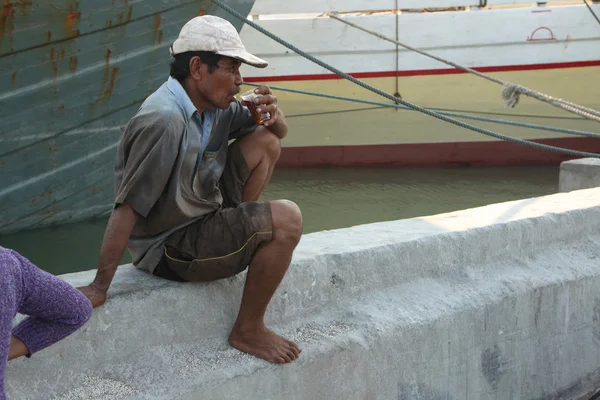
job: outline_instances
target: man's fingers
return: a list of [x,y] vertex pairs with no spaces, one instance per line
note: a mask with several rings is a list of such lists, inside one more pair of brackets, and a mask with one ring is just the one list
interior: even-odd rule
[[265,104],[269,105],[270,104],[277,103],[277,97],[273,95],[269,94],[267,94],[258,97],[254,100],[255,104]]
[[277,110],[278,107],[277,104],[271,104],[269,105],[261,106],[257,108],[257,112],[261,113],[265,113],[269,112],[273,116]]
[[92,303],[93,309],[102,305],[106,302],[106,293],[99,292],[95,289],[89,286],[84,286],[82,287],[77,287],[77,289],[81,291],[90,301]]
[[271,94],[271,91],[269,87],[265,85],[262,85],[254,90],[255,93],[264,95]]

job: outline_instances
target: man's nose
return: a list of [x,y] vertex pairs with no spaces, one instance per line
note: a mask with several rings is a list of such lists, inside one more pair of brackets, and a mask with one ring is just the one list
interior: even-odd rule
[[240,69],[237,69],[235,75],[235,83],[238,87],[239,86],[243,84],[243,79],[239,70]]

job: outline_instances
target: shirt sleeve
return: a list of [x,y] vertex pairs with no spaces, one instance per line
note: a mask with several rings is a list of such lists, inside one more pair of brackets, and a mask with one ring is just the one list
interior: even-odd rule
[[236,101],[232,103],[225,114],[223,114],[230,118],[231,123],[230,128],[229,139],[236,139],[254,131],[258,125],[255,122],[249,110],[236,100]]
[[117,163],[115,168],[116,184],[116,195],[115,204],[128,204],[139,214],[145,218],[161,196],[170,177],[178,156],[183,127],[177,127],[177,123],[170,118],[160,115],[151,114],[134,117],[127,126],[118,149]]

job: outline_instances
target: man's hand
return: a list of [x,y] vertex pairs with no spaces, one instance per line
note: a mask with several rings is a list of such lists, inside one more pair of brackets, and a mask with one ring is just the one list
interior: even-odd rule
[[268,86],[263,85],[255,89],[254,92],[260,96],[255,99],[255,103],[258,105],[257,110],[260,114],[270,112],[270,118],[263,123],[264,126],[281,139],[282,139],[288,134],[288,126],[283,112],[279,107],[277,98]]
[[268,86],[263,85],[259,87],[254,90],[255,93],[261,95],[254,100],[258,107],[257,110],[258,114],[270,113],[270,118],[263,123],[266,127],[274,124],[278,121],[279,112],[277,98]]
[[102,305],[106,302],[107,296],[107,290],[103,289],[99,287],[95,283],[91,283],[90,285],[76,288],[79,290],[89,299],[93,307],[94,308],[98,307]]

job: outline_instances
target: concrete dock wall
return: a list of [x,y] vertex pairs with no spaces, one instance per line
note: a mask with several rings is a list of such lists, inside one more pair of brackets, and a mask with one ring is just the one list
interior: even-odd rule
[[587,189],[589,188],[600,187],[600,159],[596,158],[581,158],[562,162],[560,166],[559,179],[559,192],[568,192],[574,190]]
[[[587,189],[420,218],[372,224],[304,235],[294,257],[289,271],[267,312],[267,322],[274,330],[298,342],[304,350],[298,361],[286,366],[272,365],[229,348],[226,339],[238,310],[245,275],[209,284],[174,283],[154,278],[127,265],[119,268],[106,305],[96,309],[91,321],[73,336],[29,358],[10,362],[6,378],[9,398],[20,399],[311,399],[525,399],[580,398],[596,389],[600,376],[600,189]],[[62,276],[76,286],[89,283],[95,271]]]

